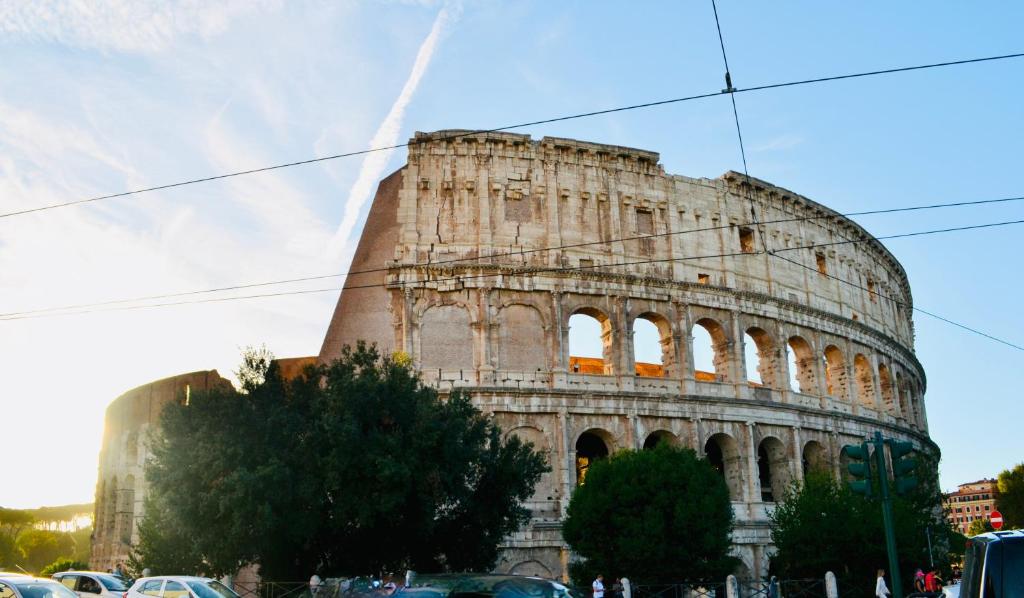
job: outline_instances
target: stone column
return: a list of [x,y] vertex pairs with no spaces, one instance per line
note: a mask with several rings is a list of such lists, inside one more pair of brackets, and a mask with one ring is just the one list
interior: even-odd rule
[[563,320],[562,303],[563,293],[559,291],[551,291],[552,307],[552,331],[555,352],[554,359],[551,364],[552,375],[551,384],[553,388],[561,388],[566,386],[567,382],[566,377],[568,369],[567,353],[568,349],[568,329]]
[[684,328],[681,335],[681,341],[684,345],[684,350],[680,359],[681,371],[682,391],[683,395],[695,394],[695,365],[693,355],[693,339],[692,332],[693,326],[692,315],[689,304],[681,304],[681,308],[679,312],[682,318],[682,324]]
[[758,468],[758,448],[755,440],[754,429],[755,423],[751,421],[745,422],[747,434],[747,441],[749,448],[747,452],[748,458],[748,476],[749,478],[747,486],[748,496],[749,517],[754,519],[755,515],[752,504],[756,502],[761,503],[761,492]]
[[[791,428],[793,452],[794,456],[791,470],[795,475],[795,479],[802,481],[806,474],[803,465],[803,444],[799,426],[794,426]],[[776,497],[776,501],[781,500],[782,497]]]
[[735,386],[737,398],[745,398],[749,392],[749,387],[747,381],[745,355],[745,343],[744,332],[741,328],[739,321],[739,311],[730,311],[730,329],[732,338],[730,343],[731,353],[731,362],[730,375]]
[[562,490],[559,507],[561,520],[565,518],[569,501],[575,486],[575,460],[574,447],[570,435],[571,417],[564,409],[558,412],[558,424],[560,431],[559,457],[557,461],[560,465],[558,471],[561,475]]

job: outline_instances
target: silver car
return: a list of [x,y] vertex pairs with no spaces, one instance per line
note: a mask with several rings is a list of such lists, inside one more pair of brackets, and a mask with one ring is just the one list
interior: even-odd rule
[[76,594],[60,583],[51,579],[38,578],[26,576],[10,575],[12,576],[0,576],[0,598],[79,598]]
[[123,598],[239,598],[238,594],[219,582],[209,578],[193,576],[156,576],[137,579]]
[[112,574],[88,571],[66,571],[53,574],[53,579],[61,583],[77,594],[79,598],[121,598],[128,589],[128,584],[121,578]]

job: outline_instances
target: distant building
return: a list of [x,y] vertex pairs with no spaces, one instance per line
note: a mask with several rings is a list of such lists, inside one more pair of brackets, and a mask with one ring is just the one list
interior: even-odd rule
[[980,519],[987,520],[995,509],[995,499],[998,491],[996,479],[983,479],[978,481],[959,485],[958,490],[944,495],[943,506],[947,513],[947,520],[962,533],[966,533],[967,529],[972,521]]

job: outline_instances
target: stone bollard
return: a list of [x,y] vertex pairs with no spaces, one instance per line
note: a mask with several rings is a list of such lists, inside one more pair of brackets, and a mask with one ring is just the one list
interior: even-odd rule
[[826,598],[838,598],[838,593],[836,575],[830,571],[825,574],[825,580]]
[[738,583],[737,579],[735,575],[729,575],[726,580],[726,598],[739,598],[739,590]]
[[632,598],[632,593],[631,586],[630,582],[628,578],[623,577],[620,581],[622,586],[622,598]]

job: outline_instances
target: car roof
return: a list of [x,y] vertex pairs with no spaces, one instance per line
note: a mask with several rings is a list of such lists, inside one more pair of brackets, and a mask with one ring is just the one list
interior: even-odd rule
[[114,573],[106,572],[83,570],[67,570],[54,573],[53,576],[63,575],[70,574],[82,574],[101,575],[117,577]]
[[1015,542],[1020,540],[1024,540],[1024,530],[1009,530],[1005,531],[999,531],[987,532],[970,538],[972,541],[997,542],[1008,540],[1012,540]]
[[193,581],[215,581],[211,578],[199,576],[175,575],[159,575],[141,578],[136,579],[136,583],[144,581],[157,580]]

